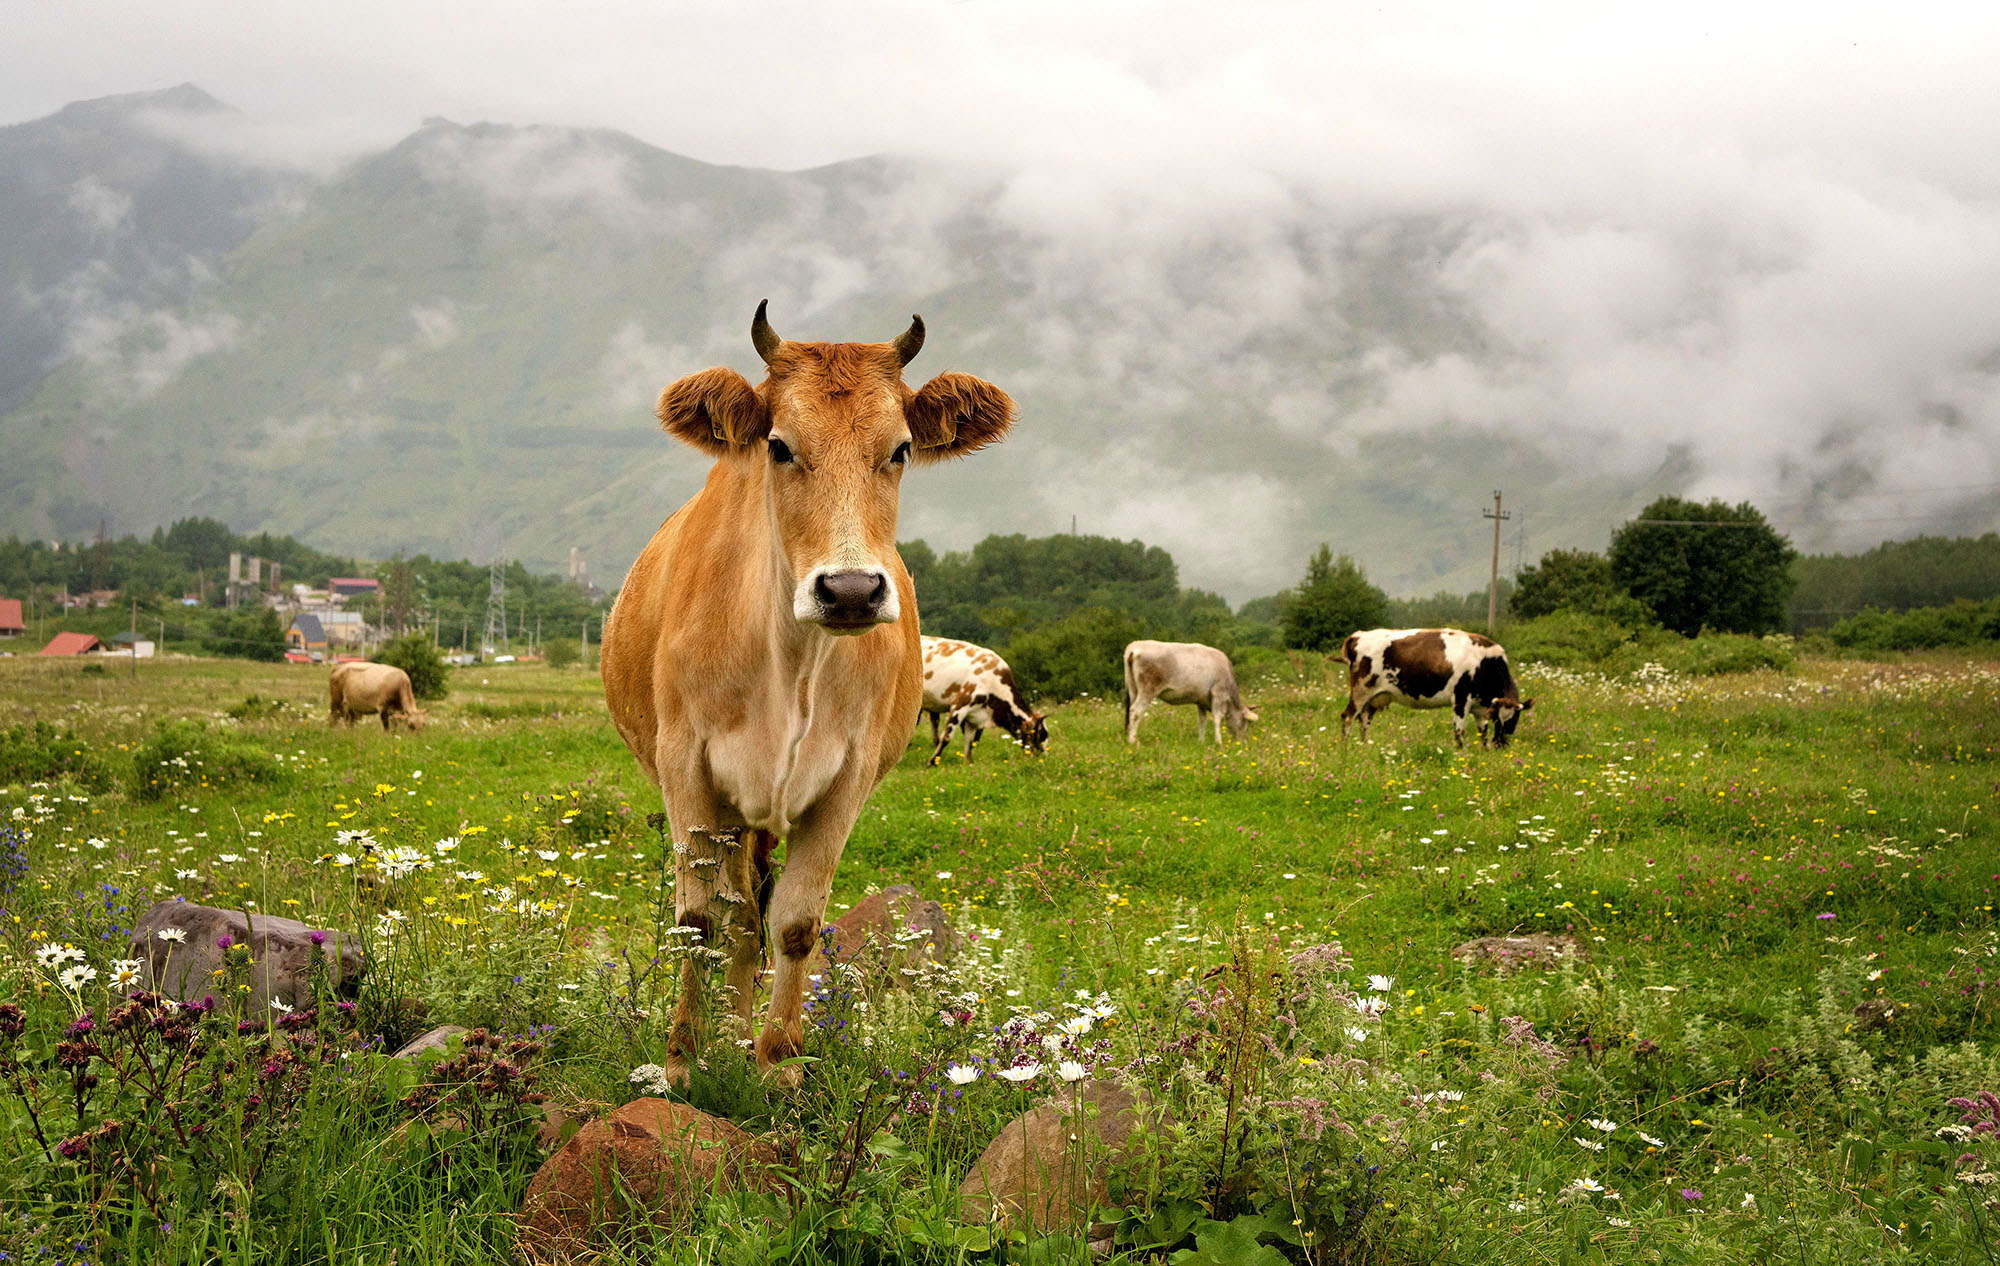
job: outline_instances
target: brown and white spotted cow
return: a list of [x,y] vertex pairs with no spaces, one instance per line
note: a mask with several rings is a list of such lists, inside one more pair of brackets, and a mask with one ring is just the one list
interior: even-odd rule
[[[928,764],[936,766],[954,734],[960,727],[967,731],[965,754],[969,763],[973,747],[987,727],[996,725],[1037,756],[1045,750],[1049,734],[1043,713],[1028,709],[1021,700],[1010,668],[995,652],[970,643],[951,639],[923,637],[923,712],[930,718],[934,748]],[[945,718],[940,734],[940,716]]]
[[1341,718],[1344,739],[1351,719],[1360,718],[1362,739],[1367,740],[1371,715],[1397,702],[1419,709],[1452,707],[1456,742],[1462,748],[1467,719],[1476,709],[1480,739],[1486,742],[1490,724],[1493,746],[1505,746],[1514,733],[1520,716],[1532,707],[1533,699],[1520,700],[1503,648],[1484,635],[1446,628],[1396,630],[1380,629],[1356,632],[1345,640],[1340,658],[1348,664],[1350,698]]
[[[656,413],[667,432],[715,459],[703,489],[666,520],[628,572],[605,630],[601,665],[611,720],[647,776],[660,788],[673,841],[676,919],[683,942],[726,955],[730,1005],[745,1040],[764,964],[766,921],[777,945],[768,1013],[752,1044],[758,1067],[785,1083],[799,1080],[803,992],[838,861],[865,801],[905,752],[921,701],[920,635],[914,588],[894,544],[904,468],[969,453],[1003,437],[1013,420],[1014,403],[997,387],[964,373],[943,373],[915,391],[902,378],[925,337],[920,319],[892,343],[786,342],[773,331],[760,303],[750,336],[769,374],[754,386],[731,368],[711,368],[679,380],[663,391]],[[706,967],[698,954],[686,962],[665,1062],[669,1078],[683,1082],[700,1049]],[[781,838],[787,865],[773,882],[768,864]]]
[[1204,644],[1142,640],[1129,643],[1123,654],[1127,743],[1136,744],[1140,720],[1153,702],[1194,705],[1198,708],[1197,737],[1204,738],[1212,720],[1216,744],[1221,744],[1222,725],[1226,721],[1233,737],[1242,739],[1258,713],[1243,706],[1227,653]]

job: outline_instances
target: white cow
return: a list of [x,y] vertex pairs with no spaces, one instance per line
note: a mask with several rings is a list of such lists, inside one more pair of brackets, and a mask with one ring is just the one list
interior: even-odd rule
[[1198,738],[1212,723],[1216,742],[1221,743],[1222,724],[1226,721],[1233,736],[1241,739],[1258,716],[1242,704],[1228,656],[1216,648],[1196,643],[1177,643],[1143,640],[1129,643],[1123,654],[1126,730],[1128,743],[1136,744],[1139,721],[1155,700],[1171,704],[1194,704],[1198,709]]
[[[1046,746],[1049,734],[1043,714],[1026,707],[1021,700],[1010,668],[995,652],[967,642],[926,636],[922,638],[923,688],[922,711],[930,717],[934,747],[929,763],[935,767],[957,729],[967,731],[966,758],[970,762],[973,746],[987,727],[996,724],[1032,753],[1040,754]],[[946,718],[940,734],[940,717]]]

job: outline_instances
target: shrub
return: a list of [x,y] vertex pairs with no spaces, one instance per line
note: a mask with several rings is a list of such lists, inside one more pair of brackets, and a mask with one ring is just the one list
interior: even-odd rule
[[229,741],[200,722],[171,721],[162,723],[154,735],[134,751],[134,791],[140,800],[160,799],[182,788],[203,787],[213,789],[244,783],[272,783],[284,780],[288,773],[275,757],[258,749]]
[[565,638],[559,638],[541,645],[545,663],[552,668],[566,668],[578,662],[582,654],[578,644]]
[[1309,561],[1303,580],[1289,592],[1281,613],[1283,645],[1295,649],[1334,651],[1351,631],[1379,627],[1387,617],[1388,603],[1383,591],[1369,582],[1364,571],[1348,554],[1334,558],[1324,543]]
[[1635,641],[1635,629],[1604,616],[1564,609],[1508,628],[1504,643],[1513,664],[1537,662],[1563,668],[1601,668]]
[[408,674],[416,697],[424,701],[442,699],[448,694],[449,688],[447,679],[449,671],[440,651],[423,634],[409,634],[388,643],[375,655],[375,662],[392,665],[402,669]]
[[1949,646],[1967,646],[2000,639],[2000,598],[1979,602],[1960,600],[1948,606],[1915,608],[1897,613],[1870,609],[1843,620],[1826,631],[1827,638],[1843,649],[1878,652],[1927,649]]
[[1051,624],[1018,635],[1010,642],[1005,656],[1021,683],[1034,695],[1061,702],[1087,693],[1116,698],[1123,689],[1123,649],[1128,642],[1146,636],[1146,630],[1130,614],[1101,607],[1087,607]]
[[1795,659],[1790,638],[1772,634],[1762,638],[1745,635],[1705,632],[1696,638],[1684,640],[1672,639],[1656,651],[1655,659],[1670,670],[1690,676],[1718,675],[1767,669],[1785,671],[1791,667]]
[[286,651],[285,632],[274,609],[261,606],[233,612],[215,624],[203,638],[204,647],[215,654],[264,662],[283,661]]
[[59,731],[47,722],[37,721],[29,725],[9,727],[0,731],[0,785],[22,782],[50,781],[67,775],[92,791],[108,790],[113,781],[110,766],[85,741],[67,730]]

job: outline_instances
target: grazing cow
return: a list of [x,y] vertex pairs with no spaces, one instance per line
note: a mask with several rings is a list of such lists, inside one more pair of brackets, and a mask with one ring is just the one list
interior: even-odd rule
[[1221,744],[1222,724],[1226,721],[1233,736],[1241,739],[1258,716],[1242,704],[1228,656],[1216,648],[1196,643],[1173,643],[1145,640],[1130,642],[1123,653],[1126,734],[1128,743],[1136,744],[1139,722],[1154,700],[1175,704],[1194,704],[1198,709],[1197,737],[1202,738],[1212,720],[1216,744]]
[[[934,748],[928,764],[936,766],[955,731],[962,727],[967,731],[966,758],[970,762],[973,747],[988,726],[997,725],[1034,754],[1043,753],[1049,736],[1043,713],[1029,710],[1021,701],[1009,666],[994,652],[966,642],[925,636],[922,640],[922,712],[930,717]],[[940,736],[939,717],[947,717]]]
[[[903,754],[921,700],[921,652],[914,589],[894,545],[904,466],[962,455],[1000,439],[1014,420],[1014,402],[997,387],[969,375],[945,372],[913,392],[901,375],[924,341],[921,319],[890,344],[806,343],[780,340],[759,304],[750,334],[769,374],[755,387],[730,368],[710,368],[667,386],[656,411],[664,430],[716,459],[703,488],[663,524],[626,576],[605,630],[601,665],[609,711],[621,737],[663,797],[675,858],[676,919],[684,938],[727,957],[726,980],[745,1040],[764,956],[765,919],[777,943],[769,1011],[753,1047],[759,1069],[795,1085],[803,1038],[801,1001],[837,862],[865,801]],[[696,1026],[706,969],[696,953],[684,965],[679,1006],[668,1040],[668,1074],[682,1083],[699,1046]],[[788,862],[773,884],[769,858],[783,838]]]
[[1456,745],[1463,747],[1467,717],[1476,706],[1480,740],[1488,742],[1488,725],[1492,727],[1491,745],[1504,747],[1512,737],[1521,715],[1532,707],[1533,699],[1520,700],[1503,648],[1483,635],[1449,629],[1373,630],[1352,633],[1345,641],[1340,658],[1349,665],[1349,700],[1341,718],[1343,739],[1352,718],[1360,717],[1362,739],[1367,739],[1372,715],[1397,701],[1414,708],[1452,707]]
[[427,717],[417,707],[411,681],[404,669],[395,666],[368,662],[347,662],[334,665],[329,677],[330,725],[344,722],[351,727],[356,716],[379,713],[384,730],[389,730],[393,716],[400,716],[412,731],[420,730]]

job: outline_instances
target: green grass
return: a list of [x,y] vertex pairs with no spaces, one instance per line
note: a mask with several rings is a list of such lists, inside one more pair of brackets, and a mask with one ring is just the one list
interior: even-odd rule
[[[809,1175],[881,1066],[912,1072],[965,1057],[1012,1005],[1055,1011],[1079,989],[1116,1001],[1106,1055],[1126,1065],[1188,1027],[1186,999],[1216,967],[1284,948],[1340,941],[1357,974],[1396,977],[1381,1025],[1351,1044],[1329,1013],[1306,1016],[1265,1075],[1269,1091],[1323,1097],[1379,1172],[1365,1179],[1373,1206],[1341,1251],[1366,1261],[1868,1260],[1905,1254],[1971,1261],[1992,1250],[1994,1192],[1954,1181],[1944,1099],[2000,1085],[1996,1025],[2000,667],[1942,654],[1885,663],[1804,659],[1792,672],[1618,681],[1548,670],[1522,673],[1538,704],[1510,749],[1454,751],[1443,713],[1385,713],[1370,744],[1340,743],[1339,700],[1318,684],[1274,678],[1245,684],[1262,718],[1245,744],[1199,744],[1191,709],[1156,709],[1129,750],[1115,699],[1060,707],[1043,759],[995,737],[929,771],[920,740],[870,803],[848,845],[830,914],[875,887],[907,881],[945,902],[958,928],[998,930],[939,991],[977,994],[978,1033],[941,1029],[908,993],[875,999],[867,1054],[815,1037],[805,1091],[775,1094],[718,1051],[694,1098],[791,1141]],[[426,1019],[548,1030],[542,1089],[581,1111],[636,1097],[625,1072],[664,1053],[663,973],[645,970],[658,942],[659,840],[644,821],[658,803],[606,722],[595,676],[516,665],[459,670],[422,734],[326,728],[323,669],[173,659],[92,677],[70,664],[0,660],[0,728],[41,720],[73,733],[120,780],[108,791],[14,786],[0,805],[29,819],[31,868],[9,905],[1,970],[33,1015],[69,1005],[33,968],[32,947],[67,937],[104,966],[136,911],[165,894],[284,913],[368,934],[377,963],[360,1011],[362,1029],[398,1036],[418,1023],[392,1003],[414,997]],[[25,1188],[42,1162],[13,1130],[0,1245],[19,1254],[64,1235],[91,1240],[105,1260],[507,1261],[510,1214],[537,1159],[514,1142],[436,1151],[464,1163],[386,1169],[378,1162],[400,1126],[387,1098],[365,1111],[301,1116],[294,1162],[317,1176],[310,1193],[258,1194],[241,1222],[211,1198],[183,1215],[205,1238],[164,1249],[138,1221]],[[1020,1098],[986,1078],[932,1120],[906,1110],[890,1126],[909,1151],[881,1153],[840,1191],[806,1182],[797,1211],[721,1202],[642,1259],[961,1260],[926,1230],[955,1216],[957,1181]],[[336,830],[368,827],[385,846],[462,839],[443,866],[369,893],[330,860]],[[1553,973],[1479,974],[1450,957],[1462,939],[1520,930],[1576,935],[1589,961]],[[270,777],[217,757],[156,800],[141,799],[132,753],[188,720],[216,750],[275,758]],[[1174,1166],[1198,1155],[1198,1121],[1168,1158],[1174,1188],[1130,1195],[1126,1208],[1216,1195]],[[498,883],[547,910],[518,918],[488,912]],[[1507,1039],[1508,1016],[1523,1017],[1557,1054]],[[1558,1193],[1586,1175],[1621,1197]],[[1439,1087],[1464,1092],[1448,1109],[1415,1098]],[[1265,1238],[1295,1260],[1341,1260]],[[411,917],[378,937],[384,903]],[[1875,999],[1895,1004],[1888,1021],[1855,1012]],[[1175,1103],[1207,1103],[1192,1074]]]

